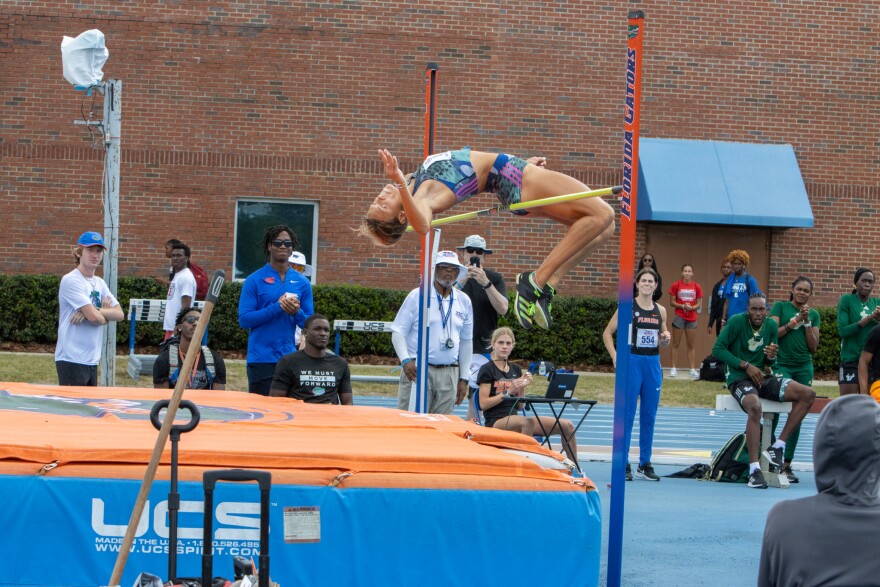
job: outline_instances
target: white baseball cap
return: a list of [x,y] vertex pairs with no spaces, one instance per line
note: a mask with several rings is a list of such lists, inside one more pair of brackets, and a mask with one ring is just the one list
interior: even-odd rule
[[308,265],[305,258],[304,254],[298,251],[293,251],[288,260],[288,264],[302,265],[304,268],[302,274],[307,277],[312,277],[312,266]]
[[454,251],[447,250],[443,251],[439,251],[434,260],[434,267],[440,264],[456,265],[459,269],[459,274],[455,281],[459,280],[467,274],[467,267],[466,267],[460,263],[458,256]]

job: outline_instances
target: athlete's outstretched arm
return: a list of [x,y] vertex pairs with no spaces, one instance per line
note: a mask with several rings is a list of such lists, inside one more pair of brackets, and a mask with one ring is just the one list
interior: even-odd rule
[[415,232],[421,235],[426,234],[430,229],[433,213],[429,206],[423,202],[416,202],[407,185],[405,176],[399,167],[397,158],[386,149],[380,149],[379,154],[382,160],[386,176],[394,183],[400,194],[401,202],[408,222]]

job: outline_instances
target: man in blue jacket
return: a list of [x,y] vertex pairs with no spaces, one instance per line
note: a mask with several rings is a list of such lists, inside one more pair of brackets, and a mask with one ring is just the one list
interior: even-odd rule
[[247,277],[242,288],[239,305],[239,322],[241,327],[249,330],[247,361],[248,391],[268,396],[277,363],[281,357],[295,351],[295,334],[297,326],[303,327],[307,318],[314,313],[311,284],[307,278],[289,267],[288,262],[291,253],[298,245],[295,233],[284,224],[267,228],[263,240],[263,249],[268,261],[266,265]]

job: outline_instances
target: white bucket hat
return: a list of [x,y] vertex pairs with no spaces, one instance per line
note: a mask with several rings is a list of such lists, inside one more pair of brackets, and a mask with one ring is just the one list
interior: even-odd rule
[[442,264],[454,265],[458,267],[459,271],[456,281],[457,281],[464,277],[467,273],[467,267],[466,267],[460,263],[458,256],[454,251],[447,250],[443,251],[439,251],[434,260],[434,269],[437,265]]
[[288,260],[288,264],[303,265],[305,268],[302,274],[307,277],[312,277],[312,266],[306,264],[306,260],[304,254],[295,250],[291,254]]

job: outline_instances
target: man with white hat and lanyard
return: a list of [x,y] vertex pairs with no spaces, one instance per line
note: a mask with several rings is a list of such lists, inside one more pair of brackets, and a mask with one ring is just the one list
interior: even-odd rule
[[[434,278],[430,294],[431,304],[429,320],[430,335],[428,342],[428,409],[430,413],[451,414],[455,405],[460,404],[467,393],[472,352],[473,322],[473,311],[471,300],[461,292],[455,292],[454,284],[467,273],[467,268],[460,263],[455,251],[439,251],[434,259]],[[406,410],[410,408],[412,384],[416,379],[416,368],[418,340],[419,287],[408,294],[392,325],[392,343],[402,366],[398,395],[398,408]]]
[[503,276],[499,273],[485,268],[484,260],[486,255],[492,255],[494,250],[487,248],[486,238],[475,234],[467,237],[463,245],[455,248],[460,251],[462,263],[467,266],[467,274],[459,281],[458,286],[471,300],[474,313],[474,334],[472,344],[472,356],[469,380],[469,400],[467,417],[469,420],[478,418],[471,397],[477,388],[476,375],[480,368],[490,360],[491,350],[490,339],[493,331],[497,328],[499,316],[506,315],[508,308],[508,302],[506,286]]
[[[288,260],[288,264],[290,268],[307,278],[311,282],[311,278],[313,273],[312,266],[307,264],[304,254],[298,251],[293,251]],[[302,328],[297,325],[295,333],[295,345],[298,350],[303,350],[305,347],[305,342],[302,337]]]
[[313,274],[313,270],[312,266],[306,263],[306,259],[303,253],[298,251],[293,251],[288,259],[288,263],[290,267],[301,274],[305,277],[309,278],[310,282]]

